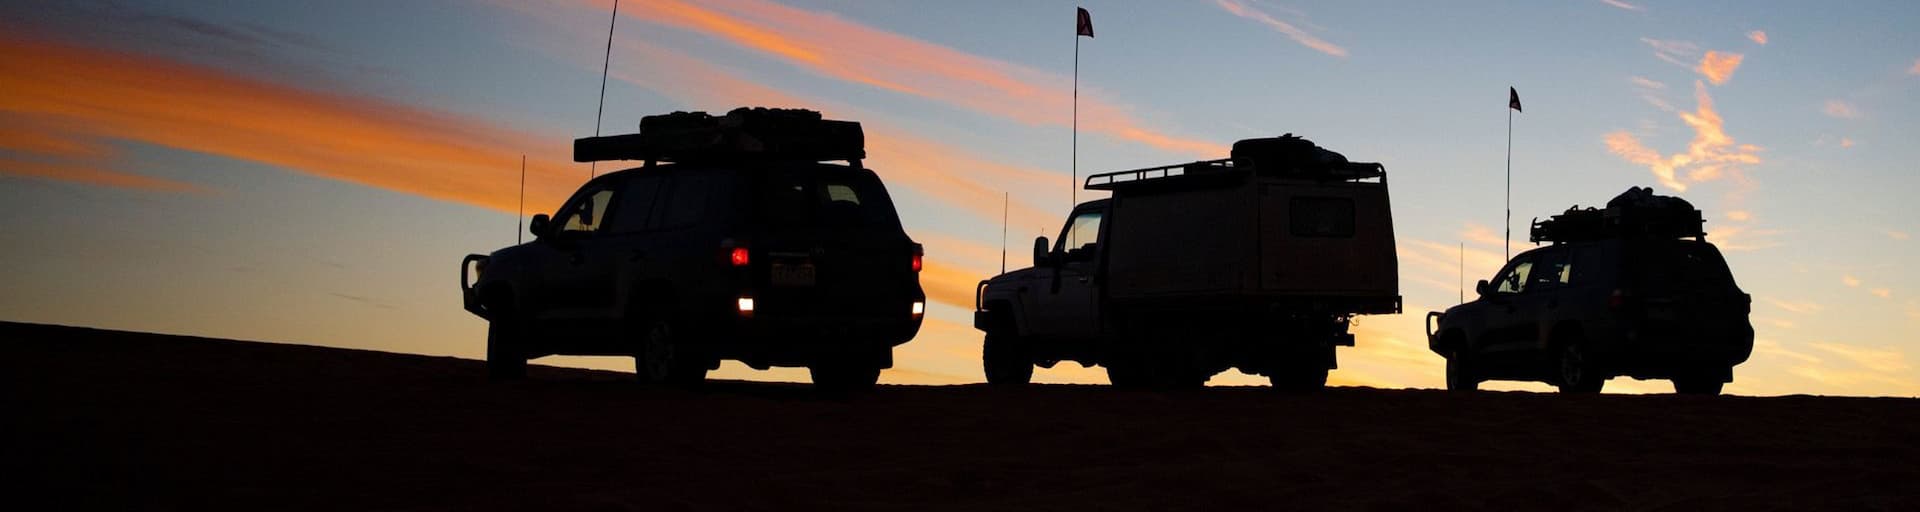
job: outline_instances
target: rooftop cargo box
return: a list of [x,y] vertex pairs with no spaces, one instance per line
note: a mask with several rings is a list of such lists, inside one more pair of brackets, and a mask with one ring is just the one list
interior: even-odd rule
[[1530,242],[1572,242],[1619,238],[1701,238],[1705,237],[1703,213],[1685,200],[1677,197],[1652,194],[1652,188],[1633,187],[1609,201],[1605,209],[1572,207],[1563,213],[1532,223]]

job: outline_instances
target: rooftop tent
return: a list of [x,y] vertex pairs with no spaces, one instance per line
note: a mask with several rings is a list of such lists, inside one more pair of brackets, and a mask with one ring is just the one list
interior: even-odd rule
[[683,112],[643,117],[638,133],[575,139],[574,160],[580,162],[619,160],[638,160],[665,162],[734,159],[818,161],[844,160],[857,165],[864,156],[864,134],[858,122],[823,119],[819,112],[799,109],[737,108],[720,117],[701,112]]

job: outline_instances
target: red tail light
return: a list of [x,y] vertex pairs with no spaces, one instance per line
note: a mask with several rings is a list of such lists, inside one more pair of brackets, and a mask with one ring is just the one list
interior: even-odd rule
[[916,243],[913,246],[911,265],[911,269],[915,272],[920,272],[923,268],[923,262],[924,246]]
[[1626,293],[1622,290],[1616,288],[1610,296],[1608,302],[1608,308],[1611,310],[1617,310],[1623,307],[1627,298]]
[[737,247],[730,250],[730,262],[732,266],[739,267],[743,267],[748,265],[750,261],[749,249],[742,247]]
[[914,254],[912,257],[911,267],[913,271],[919,272],[923,269],[922,255],[918,254]]

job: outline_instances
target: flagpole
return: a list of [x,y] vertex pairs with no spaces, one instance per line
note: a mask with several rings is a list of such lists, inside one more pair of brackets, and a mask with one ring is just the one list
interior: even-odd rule
[[1069,213],[1077,204],[1077,190],[1078,186],[1077,169],[1077,82],[1079,41],[1080,35],[1077,30],[1074,36],[1073,93],[1073,108],[1071,166],[1072,179],[1070,183],[1070,196]]
[[1503,249],[1506,259],[1510,259],[1511,223],[1511,161],[1512,127],[1513,109],[1510,105],[1506,110],[1508,114],[1507,118],[1507,138],[1506,171],[1505,227],[1506,231],[1503,243]]

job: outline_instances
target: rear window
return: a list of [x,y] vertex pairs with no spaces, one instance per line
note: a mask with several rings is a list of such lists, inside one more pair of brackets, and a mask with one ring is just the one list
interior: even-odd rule
[[1636,257],[1629,259],[1629,264],[1634,270],[1640,285],[1651,290],[1682,290],[1727,289],[1735,287],[1733,278],[1720,252],[1710,244],[1692,241],[1663,241],[1640,244],[1630,250]]
[[1291,231],[1294,236],[1306,237],[1351,238],[1355,233],[1354,205],[1353,200],[1348,198],[1322,197],[1293,197],[1290,202]]
[[877,178],[870,174],[852,169],[829,167],[816,167],[773,171],[764,173],[759,191],[760,219],[766,226],[777,229],[806,228],[875,229],[900,230],[897,215],[885,190]]

